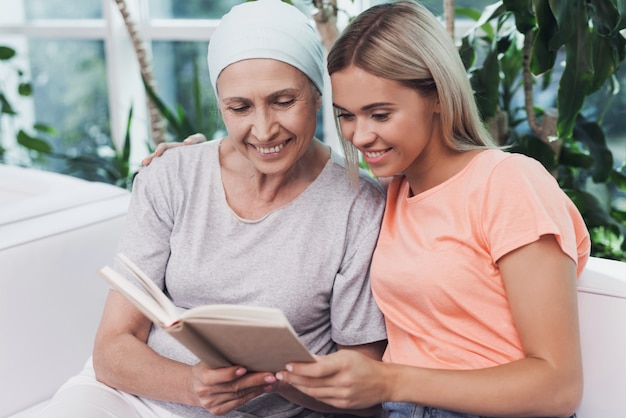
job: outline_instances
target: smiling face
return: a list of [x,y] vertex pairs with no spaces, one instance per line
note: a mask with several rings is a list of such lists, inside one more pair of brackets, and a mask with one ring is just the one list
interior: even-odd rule
[[231,64],[222,71],[217,81],[218,101],[229,138],[237,150],[251,162],[257,170],[265,174],[287,173],[306,152],[313,138],[316,127],[316,113],[321,105],[321,97],[308,78],[300,71],[288,64],[270,59],[250,59]]
[[434,163],[444,147],[439,122],[439,108],[436,95],[425,98],[414,89],[402,85],[398,82],[373,75],[355,66],[331,74],[334,106],[339,116],[343,136],[363,153],[364,158],[377,177],[388,177],[399,174],[404,174],[410,177],[426,170]]

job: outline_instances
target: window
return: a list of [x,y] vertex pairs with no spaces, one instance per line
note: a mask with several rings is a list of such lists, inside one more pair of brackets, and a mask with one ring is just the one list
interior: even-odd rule
[[[18,116],[2,118],[0,146],[14,149],[18,130],[22,129],[49,142],[55,155],[73,155],[110,153],[122,144],[131,105],[133,109],[131,137],[134,166],[148,152],[149,134],[149,117],[145,106],[146,98],[135,53],[116,2],[109,0],[84,0],[71,2],[60,0],[0,0],[0,23],[1,45],[17,50],[17,55],[9,61],[0,62],[1,88]],[[213,109],[211,90],[206,69],[206,50],[210,36],[220,17],[233,5],[232,1],[220,1],[126,0],[127,5],[147,48],[157,85],[157,93],[170,108],[175,109],[178,104],[185,109],[192,124],[202,130],[210,126],[219,130],[219,118]],[[66,159],[53,157],[34,161],[40,167],[57,171],[71,171]],[[16,86],[22,81],[31,81],[32,99],[20,97]],[[18,163],[25,161],[24,150],[19,149],[15,155],[4,155],[7,160]],[[52,126],[57,133],[33,131],[35,123]]]

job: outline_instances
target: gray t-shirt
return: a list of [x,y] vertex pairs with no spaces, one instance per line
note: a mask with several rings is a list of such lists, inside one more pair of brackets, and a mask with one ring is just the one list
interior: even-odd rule
[[[349,182],[341,157],[333,154],[315,181],[293,201],[257,220],[241,219],[228,205],[222,183],[218,152],[220,141],[211,141],[204,144],[171,149],[136,176],[125,232],[119,248],[166,291],[175,304],[182,309],[208,304],[238,304],[275,307],[283,310],[304,344],[315,354],[326,354],[336,350],[336,345],[358,345],[386,339],[383,318],[372,297],[369,280],[369,265],[378,235],[384,204],[384,191],[372,180],[363,175],[357,188]],[[325,416],[292,404],[275,393],[255,398],[226,417],[264,417]],[[189,364],[196,364],[197,358],[160,328],[153,326],[148,341],[149,346],[162,355]],[[160,405],[177,414],[188,417],[208,417],[213,416],[201,408],[159,401]]]

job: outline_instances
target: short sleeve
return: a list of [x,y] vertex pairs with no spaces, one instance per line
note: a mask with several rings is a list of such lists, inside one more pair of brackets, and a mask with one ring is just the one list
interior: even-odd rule
[[520,154],[510,154],[495,165],[493,169],[488,175],[480,223],[494,262],[511,251],[538,240],[541,236],[551,234],[555,236],[564,253],[577,263],[579,275],[588,258],[590,247],[589,235],[581,215],[571,200],[562,190],[554,178],[538,161]]
[[332,339],[337,343],[343,345],[359,345],[387,339],[383,316],[374,299],[370,284],[370,268],[372,256],[378,237],[384,204],[384,196],[380,191],[372,189],[370,193],[357,199],[349,218],[347,231],[348,237],[346,253],[340,270],[335,278],[330,305],[332,329]]
[[[126,219],[125,229],[118,246],[118,251],[124,254],[136,263],[160,288],[164,288],[165,271],[170,252],[170,235],[173,227],[172,196],[167,174],[165,161],[155,160],[150,166],[145,168],[136,176],[133,185],[131,200]],[[126,272],[116,265],[117,269],[124,273]]]

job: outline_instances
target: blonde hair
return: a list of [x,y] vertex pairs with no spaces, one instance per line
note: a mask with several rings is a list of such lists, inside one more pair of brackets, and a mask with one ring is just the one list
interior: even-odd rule
[[[409,1],[398,1],[374,6],[361,13],[349,24],[330,50],[327,61],[329,75],[353,65],[374,75],[398,82],[417,91],[424,96],[437,95],[440,104],[443,135],[446,145],[455,150],[462,151],[480,148],[496,148],[495,144],[480,117],[468,77],[453,40],[435,16],[423,6]],[[358,155],[354,146],[347,141],[339,129],[339,135],[345,152],[348,165],[358,164]]]

